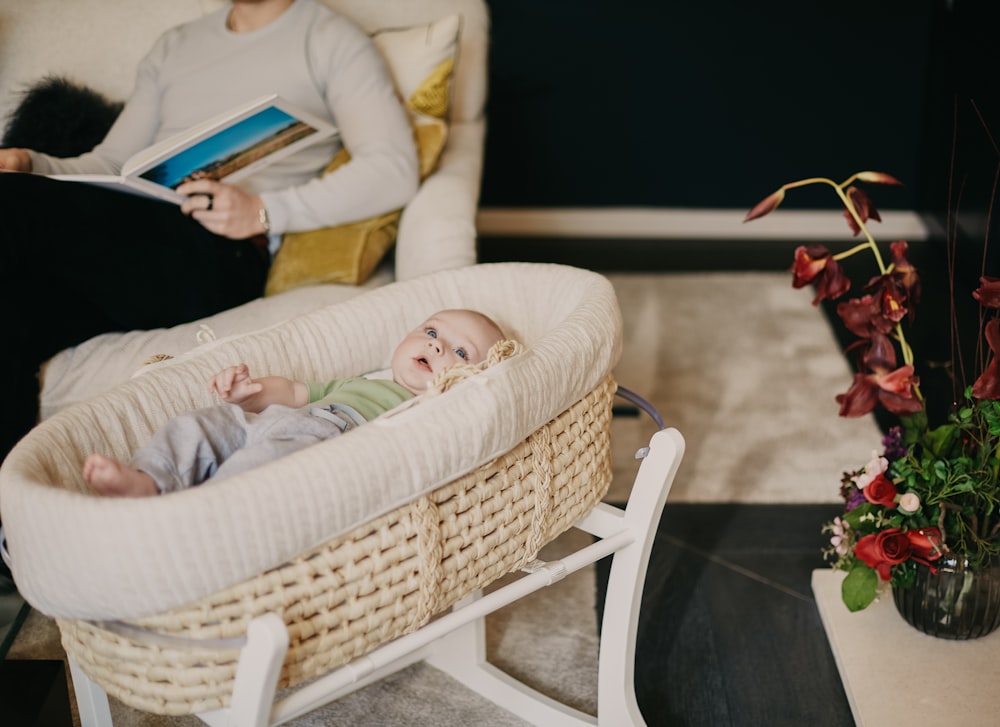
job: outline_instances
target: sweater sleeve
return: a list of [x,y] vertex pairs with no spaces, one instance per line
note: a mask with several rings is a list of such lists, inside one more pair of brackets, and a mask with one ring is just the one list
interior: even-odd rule
[[160,110],[160,97],[157,86],[157,73],[165,51],[165,38],[161,37],[139,65],[134,90],[103,141],[91,151],[77,157],[59,158],[38,152],[31,151],[34,172],[42,174],[120,174],[123,164],[134,154],[149,146],[154,140],[159,126]]
[[344,17],[330,15],[310,29],[306,51],[317,84],[322,90],[351,160],[334,171],[295,187],[261,193],[274,232],[297,231],[343,224],[401,208],[413,197],[418,185],[418,160],[412,130],[388,70],[374,42],[351,21]]

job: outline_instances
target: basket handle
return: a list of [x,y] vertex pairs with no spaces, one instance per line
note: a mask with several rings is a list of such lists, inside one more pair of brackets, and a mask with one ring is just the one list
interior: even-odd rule
[[8,569],[12,569],[12,561],[9,554],[2,525],[0,525],[0,558]]
[[[666,428],[663,420],[657,409],[648,401],[634,392],[624,387],[618,385],[615,393],[636,406],[650,416],[657,425],[660,431]],[[649,447],[645,446],[636,451],[635,456],[636,459],[643,459],[649,452]]]

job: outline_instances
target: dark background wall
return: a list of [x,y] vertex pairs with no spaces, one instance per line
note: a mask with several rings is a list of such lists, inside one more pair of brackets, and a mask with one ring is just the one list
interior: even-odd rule
[[[622,206],[748,208],[783,182],[819,174],[841,179],[865,168],[895,174],[907,187],[882,194],[884,208],[914,209],[920,190],[925,108],[935,6],[945,0],[772,0],[764,4],[730,0],[683,2],[672,0],[491,0],[492,38],[488,132],[482,201],[484,207]],[[830,195],[808,191],[789,199],[788,206],[821,207]]]
[[[648,0],[489,0],[493,23],[486,154],[481,204],[485,207],[626,207],[747,209],[784,182],[819,175],[841,180],[862,169],[888,172],[904,182],[905,187],[869,189],[878,208],[918,211],[929,225],[930,239],[911,243],[911,259],[923,276],[923,296],[910,335],[931,413],[939,418],[984,364],[979,308],[971,296],[982,274],[1000,276],[997,242],[1000,226],[996,198],[1000,176],[1000,44],[996,42],[995,0],[773,0],[769,2]],[[787,269],[795,243],[754,241],[754,245],[676,241],[524,238],[481,238],[481,260],[519,259],[560,262],[605,270]],[[818,186],[790,193],[783,207],[837,207],[830,190]]]
[[995,3],[989,0],[940,0],[934,3],[929,73],[924,108],[925,141],[922,149],[921,190],[918,207],[935,232],[928,244],[921,246],[913,262],[923,274],[923,296],[911,339],[922,358],[922,386],[928,397],[930,413],[939,419],[983,369],[989,352],[983,343],[981,310],[971,295],[982,275],[1000,276],[1000,249],[997,245],[1000,225],[996,195],[1000,162],[1000,87],[996,81],[1000,64],[1000,47],[996,42]]

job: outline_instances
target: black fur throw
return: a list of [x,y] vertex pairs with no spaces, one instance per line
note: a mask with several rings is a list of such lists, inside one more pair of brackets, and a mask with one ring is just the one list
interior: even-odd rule
[[103,139],[123,107],[123,103],[111,101],[98,92],[65,78],[49,75],[24,91],[22,100],[10,117],[0,146],[28,148],[59,157],[75,156],[90,150]]

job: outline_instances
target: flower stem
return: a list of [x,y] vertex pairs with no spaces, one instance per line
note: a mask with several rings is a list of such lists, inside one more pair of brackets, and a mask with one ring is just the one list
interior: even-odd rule
[[[859,176],[855,173],[839,184],[828,178],[816,177],[800,180],[782,185],[785,190],[817,184],[825,184],[832,187],[864,236],[866,241],[857,245],[846,251],[833,255],[833,259],[839,261],[852,256],[866,249],[871,251],[881,275],[885,275],[890,270],[885,264],[879,250],[876,242],[851,200],[844,190],[850,186]],[[898,322],[895,326],[895,337],[900,346],[903,361],[907,365],[913,365],[913,352],[907,341],[901,326]],[[922,399],[918,388],[914,386],[914,391],[918,397]]]
[[849,250],[833,255],[833,259],[839,261],[850,257],[867,248],[871,248],[871,243],[867,241],[857,245]]
[[844,191],[851,183],[857,179],[857,174],[853,174],[847,179],[839,184],[828,178],[818,177],[808,178],[783,185],[785,190],[816,184],[826,184],[832,187],[859,228],[864,234],[867,241],[847,251],[833,256],[835,260],[841,260],[857,253],[866,247],[870,249],[875,259],[881,274],[885,274],[887,269],[873,237],[848,196]]

